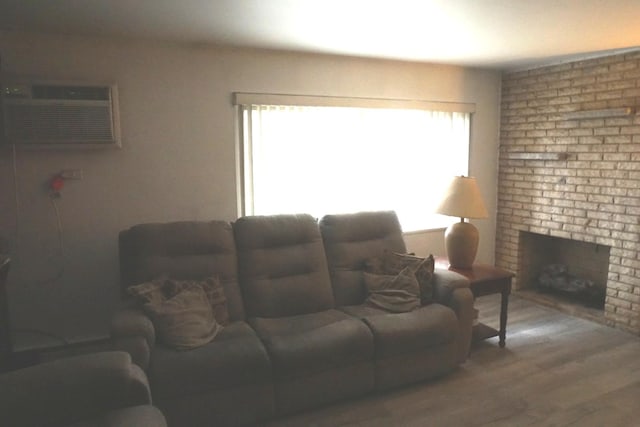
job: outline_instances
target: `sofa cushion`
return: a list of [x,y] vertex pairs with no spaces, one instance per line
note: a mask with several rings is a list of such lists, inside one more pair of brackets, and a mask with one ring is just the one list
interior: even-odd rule
[[120,427],[124,426],[147,427],[162,427],[167,426],[166,420],[162,413],[155,407],[150,405],[138,405],[119,409],[115,409],[90,419],[71,424],[67,427]]
[[367,304],[393,312],[405,312],[410,311],[420,306],[420,290],[418,282],[414,273],[409,267],[407,267],[396,275],[383,275],[367,273],[363,273],[365,285],[368,291]]
[[214,276],[218,277],[223,284],[230,320],[244,320],[243,302],[238,285],[236,248],[231,223],[224,221],[185,221],[178,222],[139,224],[121,232],[119,236],[119,249],[121,280],[124,292],[127,287],[150,281],[159,277],[165,276],[177,279],[201,279]]
[[410,312],[402,313],[390,313],[384,310],[366,305],[344,306],[339,309],[352,316],[362,319],[370,328],[374,336],[375,348],[375,386],[377,390],[384,390],[438,376],[450,370],[459,363],[455,356],[456,344],[459,337],[458,321],[452,309],[436,303],[420,307]]
[[451,308],[438,304],[431,304],[406,313],[377,313],[363,317],[362,320],[371,328],[376,344],[376,359],[417,352],[430,347],[435,347],[455,340],[458,332],[458,325],[456,316]]
[[365,317],[385,314],[389,314],[389,312],[383,309],[368,305],[364,304],[359,305],[344,306],[337,308],[341,311],[355,318],[364,319]]
[[165,399],[175,396],[182,396],[205,393],[214,390],[222,390],[237,386],[269,383],[272,377],[270,361],[263,345],[252,328],[244,322],[232,322],[221,331],[211,343],[187,352],[177,352],[169,348],[158,346],[152,354],[148,373],[152,387],[154,398]]
[[375,257],[382,255],[384,250],[402,253],[407,252],[398,218],[393,211],[383,211],[381,212],[364,212],[352,214],[328,215],[320,219],[320,228],[324,242],[333,290],[337,306],[357,305],[363,303],[367,295],[362,274],[366,260]]
[[248,317],[282,317],[315,312],[332,308],[334,304],[324,248],[316,220],[309,215],[276,215],[272,216],[256,216],[239,218],[233,225],[237,244],[240,281]]
[[358,363],[373,360],[373,341],[371,333],[364,323],[338,310],[331,309],[327,311],[281,318],[256,318],[248,320],[259,335],[268,351],[272,362],[276,379],[288,379],[331,370]]

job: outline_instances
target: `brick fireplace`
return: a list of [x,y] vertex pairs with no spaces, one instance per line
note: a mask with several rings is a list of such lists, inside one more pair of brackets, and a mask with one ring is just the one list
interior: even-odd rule
[[639,334],[640,330],[640,116],[636,111],[640,111],[640,51],[524,71],[505,73],[502,84],[501,123],[496,251],[496,265],[516,272],[515,290],[524,290],[531,275],[523,266],[522,257],[528,233],[595,245],[595,252],[606,253],[605,279],[606,297],[602,316],[604,323]]

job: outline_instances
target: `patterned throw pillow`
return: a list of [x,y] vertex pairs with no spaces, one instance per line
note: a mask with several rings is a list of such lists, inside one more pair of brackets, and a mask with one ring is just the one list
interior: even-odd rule
[[210,277],[201,282],[200,282],[206,294],[213,311],[214,316],[217,322],[221,325],[227,325],[229,322],[229,314],[227,304],[227,300],[225,295],[224,288],[218,277]]
[[421,304],[426,305],[433,302],[433,277],[435,265],[435,261],[433,255],[429,255],[427,258],[423,258],[408,254],[401,254],[385,250],[382,256],[365,261],[365,271],[375,274],[396,275],[400,273],[404,268],[409,267],[414,274],[419,284],[420,292]]
[[199,286],[191,286],[180,289],[175,295],[167,299],[153,298],[143,305],[143,309],[150,317],[158,334],[160,341],[166,345],[179,350],[189,350],[203,345],[213,340],[223,327],[216,322],[208,299],[203,288]]
[[368,292],[366,304],[392,312],[409,312],[420,306],[420,290],[415,275],[408,266],[396,275],[385,275],[373,274],[365,272],[363,273],[365,285]]
[[153,302],[166,300],[167,298],[163,291],[163,284],[166,278],[158,278],[151,281],[128,287],[126,291],[131,296],[138,302],[142,304]]
[[217,323],[223,326],[229,324],[229,316],[224,288],[218,277],[210,277],[203,280],[179,280],[166,277],[161,277],[148,282],[129,287],[126,291],[134,297],[142,304],[153,302],[155,303],[169,299],[173,297],[183,290],[193,287],[198,287],[202,288],[206,295],[213,313],[215,319]]

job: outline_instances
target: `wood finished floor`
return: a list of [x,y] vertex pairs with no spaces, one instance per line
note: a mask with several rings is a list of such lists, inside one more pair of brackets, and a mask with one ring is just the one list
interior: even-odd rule
[[[570,316],[513,295],[510,299],[506,349],[499,349],[496,337],[474,346],[467,362],[454,372],[437,380],[324,408],[267,423],[266,427],[314,426],[319,427],[354,426],[556,426],[640,426],[640,338],[594,322]],[[493,295],[477,299],[481,322],[497,327],[500,297]]]

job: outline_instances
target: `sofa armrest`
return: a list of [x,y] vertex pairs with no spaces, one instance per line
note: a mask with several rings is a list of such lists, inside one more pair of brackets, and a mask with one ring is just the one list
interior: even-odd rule
[[474,309],[474,298],[470,288],[470,283],[467,278],[455,272],[445,270],[437,269],[434,274],[434,301],[452,308],[458,319],[459,331],[458,338],[458,349],[456,353],[459,363],[464,362],[468,356],[471,344],[472,336],[473,322],[475,314]]
[[455,289],[464,288],[469,288],[470,284],[469,280],[464,276],[458,273],[452,271],[440,269],[436,269],[433,278],[433,297],[435,302],[445,305],[449,305],[449,302]]
[[65,358],[6,373],[0,376],[0,412],[3,421],[12,426],[58,426],[99,415],[118,408],[150,404],[151,398],[147,377],[139,367],[131,363],[129,355],[123,352],[105,352]]
[[114,349],[124,351],[130,354],[133,362],[145,370],[148,368],[152,349],[155,346],[156,338],[155,330],[152,321],[141,310],[129,307],[125,307],[118,310],[112,319],[111,324],[111,337],[114,345]]

